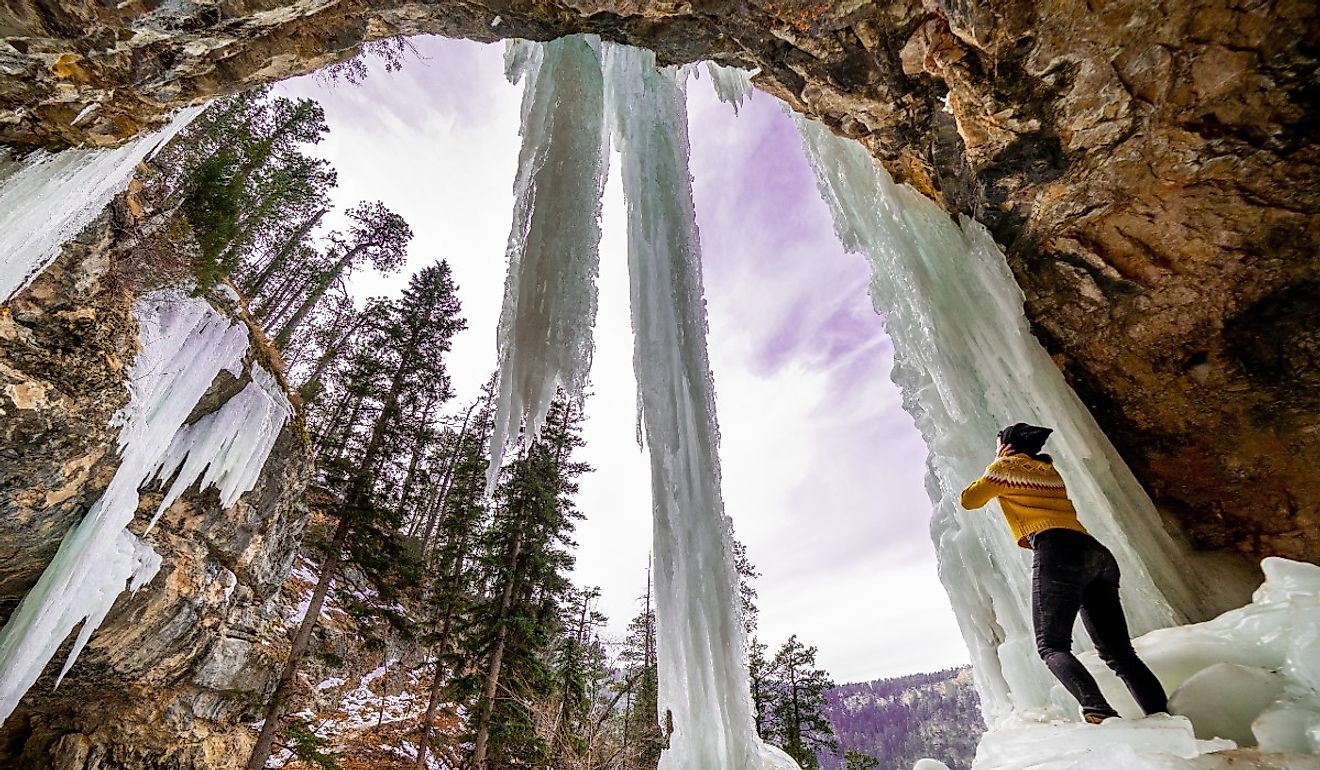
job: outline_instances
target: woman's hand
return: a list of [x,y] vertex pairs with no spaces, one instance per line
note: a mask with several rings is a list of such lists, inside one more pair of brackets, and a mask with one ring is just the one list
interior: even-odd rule
[[1010,445],[1006,444],[1000,439],[997,438],[997,449],[996,458],[1002,458],[1014,454],[1014,451]]

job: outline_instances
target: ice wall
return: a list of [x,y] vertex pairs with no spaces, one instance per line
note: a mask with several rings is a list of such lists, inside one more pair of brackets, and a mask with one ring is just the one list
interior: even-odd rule
[[255,483],[277,436],[291,414],[291,406],[271,375],[254,363],[249,368],[250,383],[219,409],[185,426],[184,422],[222,368],[239,377],[244,374],[242,360],[248,346],[248,328],[218,313],[207,302],[178,291],[161,291],[142,297],[135,307],[142,347],[129,371],[130,402],[118,413],[120,465],[101,498],[65,537],[54,558],[0,632],[0,721],[7,718],[75,627],[82,626],[60,674],[62,678],[124,589],[135,590],[153,578],[161,563],[160,556],[126,529],[139,505],[138,488],[153,478],[167,479],[178,472],[156,515],[196,482],[218,487],[222,506],[229,507]]
[[996,507],[969,512],[960,509],[958,492],[992,461],[997,430],[1022,420],[1056,428],[1049,445],[1086,527],[1113,550],[1122,567],[1125,606],[1135,633],[1177,624],[1200,613],[1198,590],[1179,569],[1181,549],[1164,530],[1150,501],[1029,329],[1022,308],[1023,296],[998,248],[984,227],[966,217],[955,223],[939,207],[909,187],[897,185],[859,144],[830,134],[823,126],[798,118],[804,147],[844,247],[867,256],[873,271],[871,294],[876,309],[883,314],[897,354],[893,377],[929,449],[927,488],[935,508],[931,531],[937,545],[940,572],[971,653],[987,718],[992,724],[1014,709],[1047,707],[1053,679],[1036,655],[1030,619],[1029,554],[1015,545]]
[[0,302],[6,301],[23,288],[57,256],[61,245],[73,237],[106,207],[113,197],[125,189],[138,163],[184,128],[205,106],[181,110],[167,126],[159,131],[141,136],[113,149],[71,149],[55,153],[38,150],[19,160],[5,157],[6,150],[0,149]]
[[623,188],[628,212],[628,256],[635,349],[634,358],[645,437],[651,456],[659,669],[659,716],[671,713],[675,730],[660,763],[661,769],[716,768],[735,770],[797,767],[785,754],[759,741],[754,728],[728,525],[722,503],[713,381],[708,362],[699,239],[688,167],[687,117],[684,86],[672,70],[657,70],[652,52],[610,45],[606,53],[606,80],[611,119],[621,159]]
[[506,68],[510,81],[526,80],[522,109],[522,147],[514,186],[515,204],[507,252],[509,268],[498,335],[499,382],[489,479],[493,486],[507,444],[525,421],[529,435],[537,435],[558,387],[578,396],[584,388],[592,357],[592,328],[596,314],[601,200],[606,173],[608,146],[605,126],[599,40],[586,36],[569,36],[544,44],[514,40],[506,51]]

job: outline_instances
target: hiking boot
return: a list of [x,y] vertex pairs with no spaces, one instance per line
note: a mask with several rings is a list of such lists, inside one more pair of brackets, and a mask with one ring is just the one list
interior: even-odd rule
[[1113,713],[1095,712],[1085,712],[1083,715],[1084,721],[1090,724],[1100,724],[1108,719],[1117,718],[1118,715]]

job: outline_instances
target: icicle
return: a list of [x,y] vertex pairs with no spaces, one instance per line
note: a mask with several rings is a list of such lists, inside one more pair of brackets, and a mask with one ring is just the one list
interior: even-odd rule
[[61,245],[72,238],[105,208],[114,196],[125,189],[135,167],[151,152],[171,139],[205,108],[198,106],[180,111],[166,127],[157,132],[140,136],[114,149],[71,149],[56,153],[37,151],[18,161],[0,159],[0,302],[5,302],[29,284],[58,254]]
[[750,77],[756,73],[736,68],[723,66],[713,62],[707,62],[707,68],[712,80],[712,85],[717,96],[721,102],[731,104],[736,115],[745,99],[750,98],[753,88]]
[[909,187],[897,185],[859,144],[834,136],[819,124],[798,119],[804,147],[844,247],[867,256],[873,271],[871,294],[877,311],[883,314],[896,351],[893,377],[930,450],[927,487],[936,511],[931,525],[944,581],[972,655],[986,714],[992,722],[1015,708],[1044,707],[1054,681],[1037,657],[1030,621],[1029,556],[1013,542],[997,511],[963,512],[958,503],[960,489],[980,474],[993,455],[995,433],[1006,424],[1022,420],[1056,428],[1050,444],[1085,525],[1113,550],[1124,570],[1124,598],[1130,624],[1137,633],[1181,622],[1198,600],[1180,569],[1182,551],[1162,528],[1154,506],[1030,331],[1022,308],[1023,296],[1000,251],[985,228],[964,216],[956,225],[939,207]]
[[790,758],[756,738],[727,522],[721,497],[713,381],[709,369],[699,243],[688,165],[687,120],[684,87],[671,71],[657,71],[651,51],[610,46],[606,56],[612,121],[622,160],[623,187],[628,209],[628,252],[635,347],[634,359],[652,468],[659,667],[659,718],[670,712],[675,727],[660,768],[723,768],[730,770],[797,767]]
[[124,527],[131,522],[139,504],[138,488],[156,474],[165,479],[182,466],[161,510],[199,479],[220,489],[222,506],[229,506],[251,488],[292,409],[271,376],[255,364],[251,368],[252,382],[217,411],[186,426],[184,422],[222,368],[238,375],[248,343],[247,328],[226,318],[200,299],[173,292],[157,292],[140,299],[136,307],[142,346],[129,373],[130,402],[118,413],[120,465],[102,496],[64,538],[56,555],[0,633],[0,722],[9,715],[72,630],[83,625],[60,673],[61,680],[126,585],[134,591],[149,581],[160,567],[160,557]]
[[259,365],[252,364],[250,383],[239,393],[231,398],[218,410],[180,428],[166,451],[154,478],[164,480],[176,477],[148,526],[148,530],[185,490],[198,481],[201,488],[212,486],[218,488],[221,508],[228,508],[236,503],[240,496],[254,486],[285,423],[291,415],[291,407],[277,381]]
[[608,152],[604,120],[599,41],[593,37],[569,36],[543,45],[524,41],[511,42],[506,54],[506,68],[511,81],[526,77],[521,130],[523,142],[515,184],[515,207],[508,247],[509,268],[498,335],[500,358],[499,387],[487,485],[494,487],[505,448],[524,421],[529,436],[538,434],[558,387],[574,397],[582,394],[592,357],[592,329],[596,312],[600,230],[599,223]]

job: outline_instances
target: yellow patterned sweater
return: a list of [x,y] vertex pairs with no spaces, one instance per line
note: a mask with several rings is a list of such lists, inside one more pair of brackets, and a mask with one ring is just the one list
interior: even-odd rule
[[1014,454],[998,458],[988,467],[984,475],[966,488],[961,495],[961,505],[966,509],[976,509],[985,505],[992,499],[999,498],[1003,514],[1019,546],[1030,549],[1029,536],[1048,529],[1059,528],[1085,532],[1068,497],[1063,479],[1051,463],[1035,460],[1025,454]]

